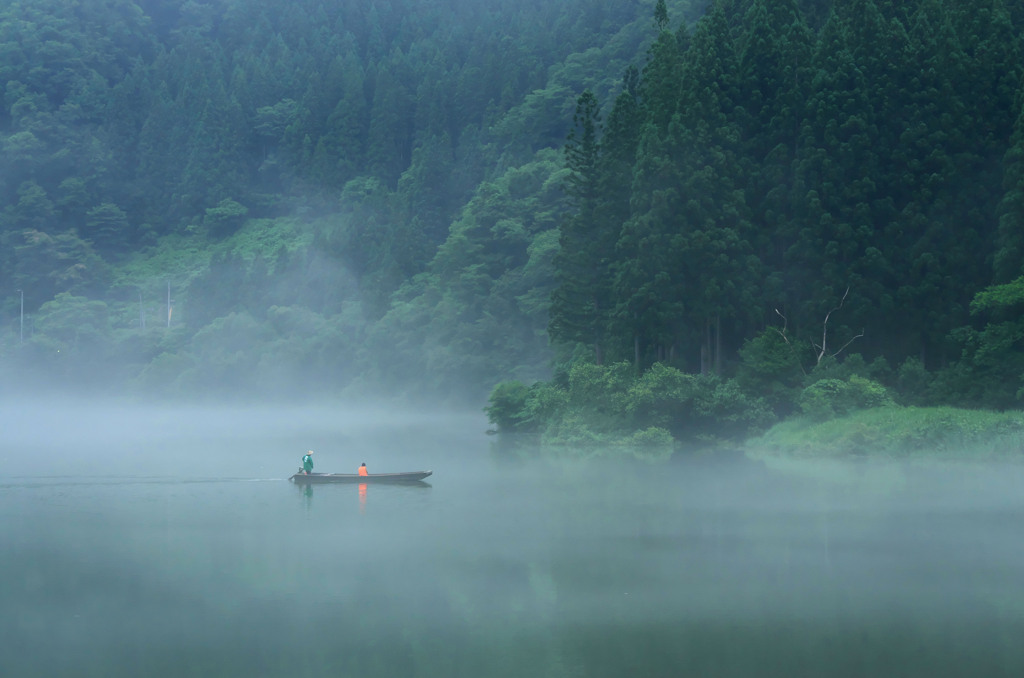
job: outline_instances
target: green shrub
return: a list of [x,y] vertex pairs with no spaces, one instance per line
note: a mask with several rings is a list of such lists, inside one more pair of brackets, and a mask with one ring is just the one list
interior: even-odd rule
[[905,459],[1021,459],[1021,452],[1024,448],[1024,412],[1001,413],[945,407],[929,408],[890,406],[859,410],[844,417],[817,422],[798,418],[780,422],[761,437],[747,441],[744,449],[754,457],[827,457],[866,456]]
[[514,380],[502,382],[496,385],[489,396],[489,405],[484,408],[490,422],[495,425],[500,432],[512,432],[520,429],[530,389],[520,381]]
[[624,407],[630,426],[638,430],[653,427],[666,429],[678,437],[694,427],[694,400],[701,389],[701,378],[696,376],[683,373],[677,369],[656,362],[650,369],[633,382],[626,394]]
[[532,431],[543,431],[554,421],[561,417],[568,407],[568,394],[566,390],[550,383],[537,382],[530,389],[525,405],[522,421],[522,425]]
[[501,382],[492,390],[485,412],[501,433],[540,433],[545,445],[568,446],[607,445],[633,447],[652,446],[663,449],[676,441],[703,444],[715,440],[738,440],[763,430],[776,418],[765,400],[746,393],[735,380],[722,380],[718,377],[686,374],[672,367],[657,363],[639,377],[634,376],[633,368],[628,362],[604,366],[581,362],[572,366],[565,379],[566,389],[555,383],[538,382],[529,387],[518,381]]
[[805,388],[798,397],[798,404],[804,415],[813,420],[822,421],[846,415],[854,411],[893,404],[892,400],[884,386],[868,379],[853,374],[847,381],[839,379],[822,379]]
[[737,380],[745,392],[760,394],[777,413],[784,414],[792,412],[804,376],[799,357],[794,347],[787,343],[783,336],[774,329],[766,329],[752,339],[746,341],[739,351],[740,361],[737,371]]
[[893,377],[892,370],[884,358],[878,357],[870,363],[866,362],[861,354],[853,353],[840,360],[833,356],[826,356],[810,371],[804,381],[804,387],[822,379],[835,379],[846,381],[853,376],[863,377],[884,384],[890,382]]
[[243,223],[249,209],[229,197],[220,201],[216,207],[206,209],[203,221],[213,235],[218,236],[228,235],[236,231]]
[[708,388],[703,389],[697,403],[696,411],[703,419],[715,438],[731,440],[740,440],[764,430],[774,422],[775,416],[767,402],[762,398],[750,395],[742,389],[736,380],[720,380],[716,378],[705,379]]
[[590,429],[601,432],[620,430],[627,426],[626,417],[627,394],[635,379],[635,373],[631,364],[625,362],[604,366],[581,362],[573,366],[569,373],[568,404],[576,414],[582,418]]
[[544,431],[543,444],[558,447],[586,447],[603,446],[616,440],[593,430],[588,424],[575,413],[567,413],[555,421]]
[[499,432],[508,433],[534,433],[543,432],[564,416],[568,405],[568,395],[566,391],[553,384],[538,382],[529,387],[517,380],[500,382],[493,390],[489,398],[489,405],[484,408],[490,422],[496,426]]
[[904,361],[897,370],[897,388],[901,404],[908,405],[923,405],[931,402],[932,383],[934,379],[933,375],[926,370],[921,360],[917,358],[911,357]]

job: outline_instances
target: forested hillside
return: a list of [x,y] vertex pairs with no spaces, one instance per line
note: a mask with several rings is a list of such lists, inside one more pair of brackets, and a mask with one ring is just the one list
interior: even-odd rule
[[218,0],[39,0],[0,7],[0,164],[0,372],[4,380],[172,394],[312,395],[354,393],[423,395],[478,403],[497,381],[560,378],[576,363],[630,364],[637,375],[656,363],[736,381],[751,397],[794,387],[834,360],[855,354],[871,377],[903,388],[909,399],[1014,407],[1024,366],[1024,324],[1016,320],[1024,294],[1024,124],[1020,74],[1024,11],[1003,0],[844,0],[833,3],[763,0],[650,2],[462,0],[320,1]]
[[[392,291],[427,267],[461,209],[481,186],[564,141],[575,96],[586,86],[607,92],[651,37],[649,8],[619,2],[447,1],[336,2],[330,1],[39,0],[0,7],[0,80],[3,84],[0,256],[4,370],[23,370],[61,382],[119,383],[184,392],[302,384],[303,390],[335,391],[359,374],[401,358],[367,345],[369,331],[390,306]],[[401,384],[424,379],[422,367],[400,374]]]
[[1010,282],[1022,273],[1018,156],[1022,130],[1013,131],[1021,110],[1021,40],[1008,12],[1001,2],[842,2],[817,34],[810,31],[794,2],[753,1],[746,12],[729,11],[730,3],[719,3],[694,27],[670,31],[667,19],[637,82],[621,95],[603,122],[597,98],[586,92],[578,100],[575,131],[566,149],[576,213],[563,224],[551,327],[555,340],[591,343],[598,360],[632,360],[642,366],[667,359],[689,371],[720,372],[757,335],[798,342],[813,363],[847,344],[869,359],[885,358],[893,367],[911,357],[937,369],[962,356],[955,332],[971,323],[971,298],[989,284]]

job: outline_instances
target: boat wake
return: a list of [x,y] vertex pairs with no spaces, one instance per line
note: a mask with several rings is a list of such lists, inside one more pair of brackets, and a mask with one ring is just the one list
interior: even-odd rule
[[285,482],[287,478],[205,477],[143,476],[24,476],[6,478],[4,483],[0,484],[0,489],[12,488],[41,487],[90,486],[115,485],[169,485],[256,482]]

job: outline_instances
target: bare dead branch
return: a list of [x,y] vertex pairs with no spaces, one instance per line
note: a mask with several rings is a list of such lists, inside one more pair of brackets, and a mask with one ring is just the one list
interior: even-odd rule
[[784,336],[788,322],[787,318],[776,308],[774,310],[777,315],[783,319],[784,323],[783,330],[779,333]]
[[[842,308],[849,293],[850,289],[848,285],[838,305],[832,309],[827,313],[823,322],[823,332],[822,341],[820,345],[815,344],[811,342],[812,347],[818,352],[816,364],[820,364],[821,360],[827,355],[827,325],[832,314]],[[835,358],[845,349],[857,339],[864,336],[864,329],[861,333],[855,336],[835,352],[828,356]]]
[[[821,345],[817,345],[812,342],[812,346],[818,353],[816,364],[820,364],[821,361],[825,356],[827,352],[827,326],[832,313],[841,309],[844,304],[850,289],[848,285],[838,305],[832,309],[827,313],[823,322],[823,333]],[[832,358],[840,352],[842,349],[831,356]],[[849,343],[843,347],[844,348],[850,344]]]
[[829,357],[835,357],[851,344],[857,339],[864,336],[864,330],[862,327],[862,332],[852,338],[837,351]]

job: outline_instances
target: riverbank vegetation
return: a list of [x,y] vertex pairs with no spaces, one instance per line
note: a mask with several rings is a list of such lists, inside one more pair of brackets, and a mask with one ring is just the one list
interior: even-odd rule
[[860,458],[922,460],[1024,460],[1024,414],[1018,411],[1000,413],[947,407],[901,407],[892,405],[858,411],[841,418],[820,421],[804,418],[794,418],[778,424],[761,436],[746,441],[744,448],[750,457],[827,458]]
[[509,438],[510,446],[580,455],[629,454],[646,459],[664,459],[676,453],[689,456],[741,451],[753,458],[838,458],[984,460],[1024,459],[1024,412],[1016,410],[1001,412],[945,406],[925,407],[899,404],[886,386],[856,374],[843,376],[841,366],[835,366],[830,377],[809,380],[809,385],[793,393],[792,413],[778,417],[766,399],[745,393],[739,381],[685,374],[659,363],[637,378],[626,362],[606,367],[583,363],[577,365],[561,380],[527,386],[520,382],[504,382],[494,389],[486,411],[491,421]]
[[[1002,15],[1007,43],[980,26],[982,15],[938,2],[894,3],[869,1],[838,4],[822,27],[814,32],[795,3],[750,3],[741,23],[719,2],[693,27],[669,33],[662,3],[654,15],[661,32],[649,50],[647,62],[604,114],[592,91],[580,95],[565,152],[571,210],[561,229],[548,327],[553,344],[564,360],[633,367],[630,387],[606,385],[603,397],[640,390],[650,374],[669,366],[696,377],[692,396],[662,383],[658,396],[677,407],[669,433],[680,448],[756,437],[775,421],[768,448],[778,450],[795,430],[818,440],[825,455],[875,444],[882,454],[909,454],[918,449],[916,427],[933,424],[946,441],[932,450],[991,436],[1009,449],[1017,443],[1003,440],[1003,421],[965,412],[949,427],[949,407],[997,410],[1020,408],[1023,378],[1022,261],[1017,254],[1020,218],[1021,68],[1016,56],[982,78],[995,88],[969,94],[957,70],[987,69],[975,48],[1002,42],[1005,56],[1021,54],[1019,25],[1000,3],[985,3],[983,23]],[[535,425],[533,397],[559,385],[557,381],[527,390],[518,418],[495,419],[517,387],[495,388],[488,413],[501,428]],[[562,407],[542,419],[542,441],[565,443],[564,424],[589,420],[574,407]],[[863,438],[861,421],[877,410],[906,421],[907,430],[886,428],[883,439]],[[968,186],[961,170],[993,165],[981,159],[992,142],[995,192]],[[590,407],[591,427],[641,432],[645,424]],[[984,111],[976,105],[1006,85],[1014,98]],[[715,409],[727,388],[741,415]],[[980,137],[968,129],[970,119],[987,121]],[[625,395],[619,411],[630,412],[630,395]],[[957,113],[946,106],[959,98]]]

